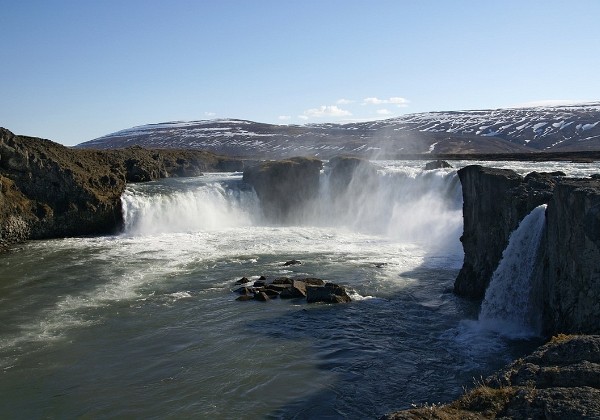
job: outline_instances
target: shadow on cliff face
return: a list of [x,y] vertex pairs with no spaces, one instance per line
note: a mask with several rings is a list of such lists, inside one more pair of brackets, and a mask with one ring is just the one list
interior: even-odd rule
[[534,261],[532,273],[533,294],[542,319],[541,326],[544,333],[548,335],[559,333],[581,333],[594,334],[599,332],[598,318],[600,314],[597,298],[600,294],[600,272],[598,262],[600,258],[600,242],[598,233],[600,208],[600,182],[596,179],[566,179],[562,172],[540,173],[533,172],[524,177],[511,170],[502,170],[473,165],[458,171],[463,187],[464,234],[461,239],[465,253],[464,263],[455,283],[454,290],[458,295],[479,299],[483,298],[490,281],[502,258],[510,237],[527,215],[538,206],[546,204],[544,231],[539,247],[539,258]]

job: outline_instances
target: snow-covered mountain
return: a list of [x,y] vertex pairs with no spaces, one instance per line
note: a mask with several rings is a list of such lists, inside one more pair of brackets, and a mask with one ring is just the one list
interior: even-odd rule
[[443,154],[448,153],[511,153],[547,151],[562,152],[600,150],[600,102],[574,105],[526,108],[418,113],[384,120],[343,124],[275,125],[242,120],[228,119],[160,123],[135,127],[117,132],[77,145],[84,148],[121,148],[135,145],[158,148],[181,148],[202,149],[227,155],[277,158],[302,155],[308,155],[326,158],[340,154],[354,154],[378,157],[417,153]]

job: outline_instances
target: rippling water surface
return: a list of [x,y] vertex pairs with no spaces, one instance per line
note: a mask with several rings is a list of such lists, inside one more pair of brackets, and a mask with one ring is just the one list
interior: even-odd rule
[[[261,218],[256,195],[241,184],[240,174],[219,174],[131,186],[123,197],[128,230],[119,236],[31,242],[0,259],[0,410],[6,418],[138,417],[259,418],[371,418],[414,404],[454,399],[475,378],[485,375],[537,344],[537,340],[515,340],[474,327],[480,305],[456,297],[450,292],[463,258],[458,238],[462,230],[460,186],[452,169],[423,174],[416,163],[385,162],[376,196],[356,196],[342,209],[325,195],[299,224],[276,226]],[[234,282],[242,276],[315,276],[350,287],[354,301],[344,305],[309,305],[301,301],[237,302]],[[304,264],[285,268],[283,263],[295,257]]]

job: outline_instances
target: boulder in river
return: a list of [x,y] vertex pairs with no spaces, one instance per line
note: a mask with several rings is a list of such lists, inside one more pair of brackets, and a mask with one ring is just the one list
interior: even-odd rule
[[331,283],[327,283],[323,286],[315,286],[307,287],[307,291],[306,295],[308,303],[315,303],[319,302],[328,303],[343,303],[350,302],[351,300],[344,287]]
[[443,160],[437,160],[426,163],[424,170],[428,171],[431,170],[447,168],[452,168],[452,165],[451,165],[447,162]]
[[268,283],[265,281],[255,281],[252,287],[246,286],[240,287],[234,291],[242,295],[238,300],[248,300],[252,299],[261,301],[265,301],[274,298],[279,297],[283,299],[304,299],[309,303],[321,302],[328,303],[337,303],[350,302],[351,300],[347,293],[345,288],[339,285],[325,282],[321,279],[312,277],[304,278],[297,278],[279,277]]

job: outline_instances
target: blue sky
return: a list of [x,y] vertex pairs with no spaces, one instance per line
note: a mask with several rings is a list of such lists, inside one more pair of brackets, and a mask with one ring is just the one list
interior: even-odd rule
[[0,0],[0,49],[3,58],[0,67],[0,125],[18,134],[37,136],[72,145],[136,125],[176,120],[238,118],[278,124],[352,121],[385,118],[416,112],[507,107],[549,101],[590,101],[600,99],[600,0],[501,0],[497,1],[445,0],[314,0],[293,1],[275,0],[162,1],[152,0],[43,0]]

